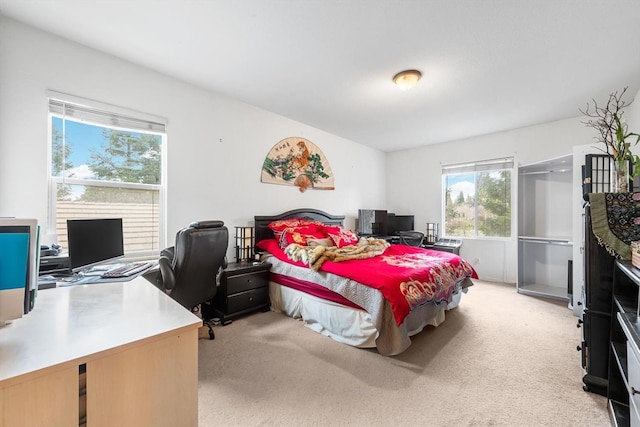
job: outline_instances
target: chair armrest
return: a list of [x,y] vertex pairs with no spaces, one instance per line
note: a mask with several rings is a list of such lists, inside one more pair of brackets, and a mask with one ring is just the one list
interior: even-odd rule
[[162,255],[159,259],[159,265],[160,271],[162,278],[163,283],[161,289],[166,291],[174,288],[175,284],[175,277],[174,273],[172,269],[172,260],[168,257],[166,255]]
[[165,256],[169,258],[169,260],[173,260],[175,253],[175,247],[173,246],[163,249],[160,253],[160,256]]

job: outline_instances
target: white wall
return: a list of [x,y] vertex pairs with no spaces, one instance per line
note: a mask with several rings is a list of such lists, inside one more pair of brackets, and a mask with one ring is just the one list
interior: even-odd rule
[[628,130],[635,133],[640,134],[640,102],[637,102],[640,96],[640,89],[635,95],[634,100],[631,104],[626,110],[624,116],[627,121],[628,126]]
[[[453,164],[509,156],[513,156],[519,165],[525,165],[573,153],[573,145],[587,144],[594,140],[592,130],[581,123],[581,117],[559,121],[441,144],[427,146],[420,148],[387,154],[387,187],[394,190],[387,193],[388,208],[395,213],[411,213],[415,215],[417,230],[423,230],[428,222],[438,222],[442,225],[441,169],[443,164]],[[517,271],[517,243],[514,224],[514,238],[506,240],[465,239],[460,254],[473,263],[482,279],[515,283]],[[513,203],[514,213],[518,203]]]
[[[415,214],[417,229],[424,229],[426,222],[441,222],[441,165],[514,155],[518,164],[528,164],[572,153],[572,146],[593,143],[593,131],[582,124],[580,117],[458,141],[386,154],[288,119],[199,88],[24,25],[0,15],[0,216],[36,217],[42,225],[47,223],[47,100],[44,92],[49,89],[168,118],[168,207],[166,227],[170,243],[179,228],[196,219],[222,219],[230,227],[249,224],[254,214],[272,214],[299,207],[314,207],[336,214],[347,215],[347,227],[353,227],[358,208],[378,208],[401,214]],[[261,165],[270,148],[281,139],[291,136],[305,137],[320,147],[328,158],[335,176],[336,191],[310,190],[301,194],[296,188],[259,183]],[[466,239],[461,254],[474,263],[482,279],[515,282],[517,240],[495,241]],[[640,105],[633,103],[625,116],[632,131],[640,130]]]
[[[274,214],[293,208],[312,207],[347,216],[346,226],[353,227],[360,206],[385,206],[385,154],[381,152],[277,115],[196,87],[22,24],[0,15],[0,216],[36,217],[42,225],[47,221],[47,90],[53,90],[163,117],[168,118],[167,241],[171,245],[176,231],[194,220],[221,219],[229,226],[233,236],[233,226],[250,224],[254,215]],[[296,187],[262,184],[260,178],[262,163],[272,146],[290,135],[308,138],[324,152],[334,173],[336,191],[311,190],[301,193]],[[233,242],[230,240],[229,255],[231,260]]]

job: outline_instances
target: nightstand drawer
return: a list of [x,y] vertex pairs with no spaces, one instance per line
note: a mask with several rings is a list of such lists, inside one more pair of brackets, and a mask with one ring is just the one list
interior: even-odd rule
[[226,278],[226,291],[227,295],[231,295],[237,293],[249,290],[268,286],[269,271],[246,273],[232,276]]
[[244,311],[266,306],[269,305],[269,287],[262,287],[230,295],[226,299],[226,308],[225,312],[230,313],[238,313]]
[[270,304],[269,297],[269,282],[271,263],[230,263],[220,277],[220,285],[214,298],[214,308],[223,325],[228,323],[228,319],[261,309],[268,309]]

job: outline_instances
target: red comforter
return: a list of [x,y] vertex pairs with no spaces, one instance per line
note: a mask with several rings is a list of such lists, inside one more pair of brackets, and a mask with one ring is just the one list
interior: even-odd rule
[[[397,324],[401,324],[412,309],[430,302],[440,303],[444,301],[449,302],[452,294],[456,288],[456,283],[465,277],[478,278],[477,273],[469,263],[459,256],[451,253],[401,245],[391,245],[383,254],[369,259],[341,261],[343,262],[324,261],[320,270],[348,278],[379,290],[391,305]],[[274,238],[258,242],[258,247],[269,252],[279,259],[291,264],[307,267],[304,263],[290,260]]]

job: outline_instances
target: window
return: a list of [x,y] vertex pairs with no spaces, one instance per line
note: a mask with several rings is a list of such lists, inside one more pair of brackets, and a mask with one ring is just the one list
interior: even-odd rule
[[157,254],[164,245],[163,227],[164,195],[162,174],[163,166],[163,149],[166,139],[164,120],[140,113],[128,112],[119,108],[89,101],[84,101],[50,93],[49,103],[50,189],[50,207],[48,230],[55,230],[58,242],[66,251],[67,247],[66,219],[79,218],[123,218],[125,256],[134,258]]
[[459,165],[443,166],[442,173],[443,178],[444,218],[444,235],[454,237],[493,237],[506,238],[511,237],[511,190],[513,166],[513,158],[508,158]]

